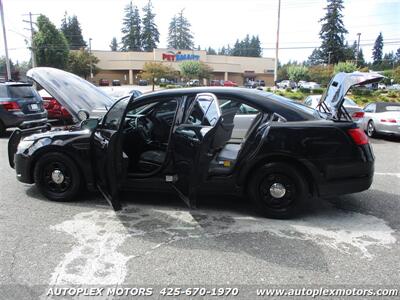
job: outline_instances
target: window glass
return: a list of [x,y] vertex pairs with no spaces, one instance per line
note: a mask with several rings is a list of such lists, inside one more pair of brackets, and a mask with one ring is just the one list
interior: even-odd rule
[[8,98],[8,95],[6,86],[2,85],[0,85],[0,98]]
[[35,91],[32,86],[28,86],[20,85],[22,86],[15,85],[17,86],[10,86],[8,87],[10,96],[12,98],[32,98],[36,97],[36,95]]
[[194,106],[188,119],[189,124],[197,125],[212,126],[217,122],[220,115],[218,104],[218,102],[214,102],[212,98],[207,97],[203,97],[198,99]]
[[122,120],[122,118],[126,108],[129,101],[129,97],[128,97],[119,101],[115,104],[112,107],[108,112],[104,119],[103,126],[105,129],[112,130],[118,130]]
[[364,109],[365,112],[374,112],[375,110],[376,104],[372,103],[374,104],[371,104],[367,105]]
[[386,111],[400,111],[400,106],[386,106]]

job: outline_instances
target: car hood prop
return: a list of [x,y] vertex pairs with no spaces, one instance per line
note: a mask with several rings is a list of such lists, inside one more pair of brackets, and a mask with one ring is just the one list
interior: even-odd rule
[[110,108],[114,101],[102,91],[91,83],[76,75],[59,69],[47,67],[39,67],[30,69],[26,75],[40,85],[64,107],[65,107],[72,116],[75,122],[79,122],[79,111],[87,111],[90,115],[95,114],[106,114],[106,108]]
[[318,109],[322,108],[325,112],[329,114],[333,119],[340,120],[343,115],[346,119],[351,120],[351,118],[343,106],[345,96],[351,87],[358,85],[364,85],[378,82],[385,77],[377,73],[373,73],[359,72],[348,73],[340,72],[333,77],[328,86],[325,92],[322,96],[319,102],[317,107]]

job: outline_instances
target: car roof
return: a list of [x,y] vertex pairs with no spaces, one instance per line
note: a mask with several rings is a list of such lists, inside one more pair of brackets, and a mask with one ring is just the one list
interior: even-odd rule
[[312,117],[309,112],[304,111],[299,105],[302,106],[301,104],[289,99],[277,95],[272,93],[253,89],[234,87],[199,87],[183,88],[169,89],[148,93],[135,98],[135,102],[142,101],[159,96],[160,97],[177,97],[186,95],[190,96],[194,96],[199,93],[211,93],[216,94],[217,97],[225,97],[238,98],[245,103],[264,111],[275,112],[289,119],[301,120],[313,118]]

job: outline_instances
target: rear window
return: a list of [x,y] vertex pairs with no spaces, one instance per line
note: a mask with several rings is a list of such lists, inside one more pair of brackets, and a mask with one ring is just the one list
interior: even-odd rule
[[386,106],[386,111],[400,111],[400,106]]
[[17,86],[10,86],[8,87],[10,98],[32,98],[36,97],[36,95],[35,91],[32,86],[22,86],[24,85],[19,86],[15,85]]
[[2,85],[0,85],[0,98],[8,98],[8,95],[6,86]]

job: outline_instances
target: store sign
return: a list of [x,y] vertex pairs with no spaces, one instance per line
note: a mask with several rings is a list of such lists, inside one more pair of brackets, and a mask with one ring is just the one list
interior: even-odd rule
[[172,61],[184,61],[188,60],[197,61],[200,59],[200,55],[190,54],[183,54],[180,52],[175,53],[171,51],[167,52],[169,53],[164,53],[162,54],[162,58],[163,60]]

